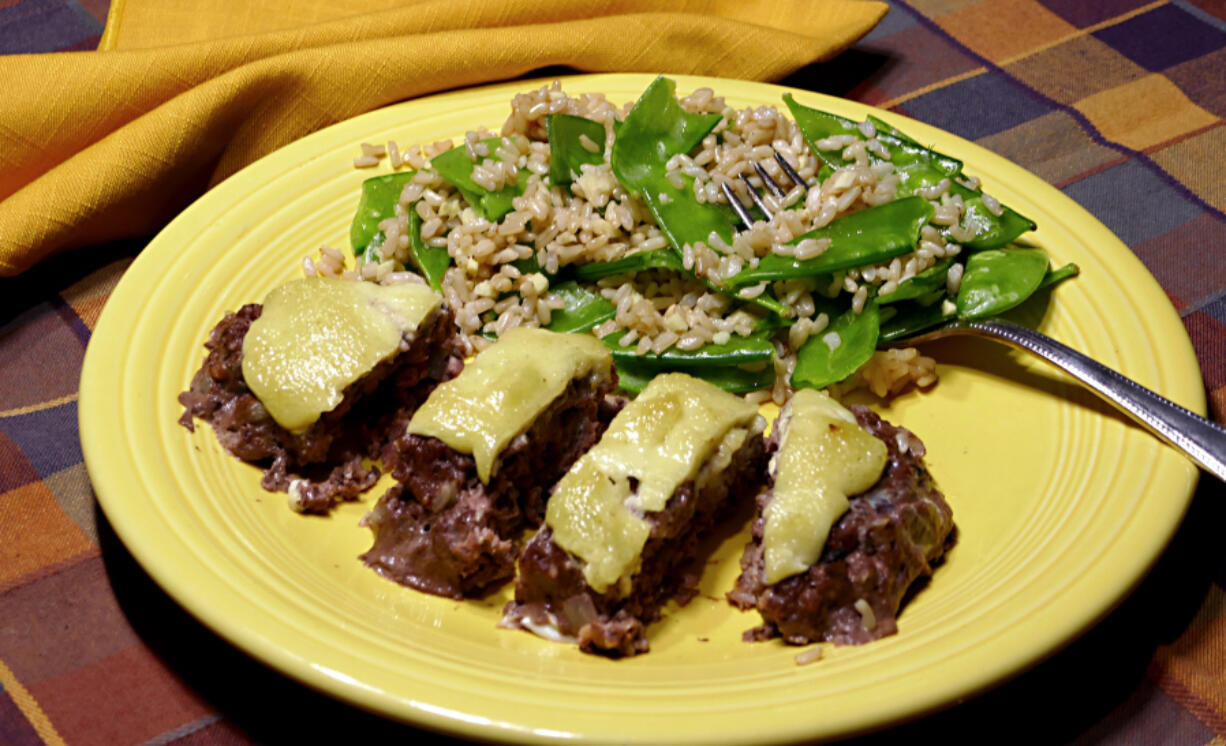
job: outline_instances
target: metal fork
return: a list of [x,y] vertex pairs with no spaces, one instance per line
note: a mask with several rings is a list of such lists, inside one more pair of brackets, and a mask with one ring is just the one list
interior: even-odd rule
[[[752,227],[754,220],[749,208],[737,197],[729,181],[723,181],[720,188],[746,229]],[[752,165],[765,187],[781,202],[786,199],[787,193],[768,173],[759,162],[753,160]],[[754,204],[762,213],[768,221],[773,218],[773,214],[762,197],[751,183],[749,176],[742,172],[740,175]],[[774,151],[773,156],[785,174],[797,185],[808,188],[805,181],[780,153]]]
[[1182,452],[1209,473],[1226,483],[1226,429],[1178,405],[1136,382],[1047,336],[1023,326],[1002,319],[982,321],[954,321],[927,333],[901,340],[897,344],[916,344],[952,336],[970,335],[989,338],[1035,354],[1068,373],[1085,386],[1144,426],[1161,439]]

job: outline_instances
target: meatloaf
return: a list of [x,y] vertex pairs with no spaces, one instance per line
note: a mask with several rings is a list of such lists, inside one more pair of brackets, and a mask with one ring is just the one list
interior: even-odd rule
[[697,580],[695,561],[700,537],[718,522],[730,506],[751,498],[759,487],[765,463],[764,422],[754,406],[711,385],[680,373],[659,376],[615,418],[600,442],[573,466],[555,489],[547,506],[546,525],[529,541],[519,559],[514,601],[507,605],[501,626],[528,630],[551,640],[577,642],[582,651],[617,657],[648,652],[645,626],[659,617],[662,605],[672,597],[683,603],[691,597]]
[[595,443],[622,402],[614,394],[618,381],[610,353],[599,340],[588,335],[557,334],[538,329],[515,328],[475,358],[456,379],[439,387],[398,436],[384,450],[384,463],[398,481],[362,521],[374,532],[373,546],[361,557],[367,565],[396,582],[432,594],[456,598],[483,594],[511,578],[523,529],[541,524],[547,491],[582,453]]
[[[294,282],[273,291],[264,303],[249,304],[225,316],[209,334],[204,362],[179,400],[185,409],[179,423],[194,431],[193,417],[209,424],[222,446],[237,458],[263,466],[263,488],[289,493],[289,505],[300,512],[326,513],[338,499],[352,499],[376,483],[378,470],[363,461],[377,457],[395,422],[404,420],[439,382],[453,377],[463,365],[452,312],[423,286],[389,286],[315,278]],[[265,306],[271,300],[284,343],[279,354],[274,345],[264,345],[259,352],[277,361],[262,368],[252,365],[251,329],[270,319]],[[294,335],[336,345],[346,358],[358,360],[364,334],[382,335],[386,349],[368,348],[364,367],[340,371],[330,353],[296,340]],[[354,289],[363,294],[373,317],[355,319],[349,311],[362,305],[351,296]],[[294,304],[311,305],[304,317],[295,314]],[[309,410],[312,397],[324,402],[316,413]],[[263,382],[256,380],[252,370],[265,373]],[[327,313],[336,304],[346,310]]]
[[[778,530],[777,547],[770,547],[772,504],[778,497],[784,449],[803,447],[799,437],[794,444],[787,435],[801,415],[790,405],[780,414],[771,437],[771,489],[759,496],[751,540],[741,559],[742,572],[727,599],[741,609],[757,609],[765,623],[744,633],[747,641],[781,638],[790,645],[826,641],[838,644],[862,644],[897,632],[896,618],[905,595],[916,581],[929,576],[955,538],[951,510],[924,463],[925,450],[921,441],[908,430],[890,425],[864,406],[851,406],[846,422],[837,417],[818,423],[827,434],[858,428],[881,444],[876,473],[858,493],[849,495],[833,510],[832,523],[816,529],[815,556],[795,567],[797,552],[789,553],[787,527]],[[798,459],[844,461],[831,465],[846,470],[847,459],[871,459],[864,453],[838,452],[827,444],[807,453],[792,453]],[[812,485],[824,484],[822,476],[800,475]],[[785,520],[791,508],[774,511],[776,520]],[[803,394],[819,396],[816,392],[798,392],[792,404]],[[801,533],[814,531],[813,527],[801,527]]]

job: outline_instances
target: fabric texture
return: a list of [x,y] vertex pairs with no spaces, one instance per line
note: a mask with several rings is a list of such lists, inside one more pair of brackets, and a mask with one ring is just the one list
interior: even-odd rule
[[[725,75],[770,81],[841,51],[873,27],[887,8],[883,4],[833,0],[786,0],[782,2],[607,0],[577,4],[566,0],[526,0],[492,3],[481,0],[432,0],[294,4],[284,9],[260,2],[203,2],[124,2],[111,9],[102,52],[0,58],[0,88],[5,91],[6,122],[0,135],[0,275],[14,275],[59,250],[149,234],[206,189],[261,156],[323,126],[393,102],[433,92],[519,76],[538,67],[564,65],[583,71],[642,71]],[[649,45],[626,44],[625,39],[652,39]],[[82,81],[87,91],[58,82]]]
[[[36,257],[71,245],[87,247],[39,262],[17,278],[0,279],[0,744],[219,744],[351,742],[357,738],[430,743],[431,736],[337,703],[262,667],[204,628],[162,592],[127,553],[98,509],[80,451],[76,399],[82,358],[100,311],[144,240],[102,244],[103,237],[151,234],[185,197],[290,136],[248,123],[255,118],[305,130],[341,116],[317,88],[323,68],[289,73],[281,65],[292,58],[356,69],[306,41],[366,54],[358,33],[396,15],[394,3],[366,5],[367,15],[345,15],[346,4],[298,0],[291,14],[264,19],[255,5],[229,5],[207,25],[189,8],[128,6],[107,35],[113,51],[89,52],[102,36],[107,0],[0,0],[0,53],[69,51],[74,54],[0,57],[0,185],[0,247],[12,273],[14,253]],[[805,55],[725,46],[710,57],[707,43],[688,45],[677,70],[737,76],[746,64],[789,85],[864,101],[948,129],[1016,161],[1085,206],[1126,242],[1164,288],[1195,346],[1214,419],[1226,422],[1226,158],[1226,4],[1218,0],[979,0],[898,1],[873,32],[830,62],[804,67]],[[1160,744],[1205,746],[1226,744],[1226,486],[1203,476],[1187,519],[1149,575],[1122,605],[1070,647],[1000,688],[918,721],[866,738],[866,743]],[[455,3],[401,27],[458,37],[462,19],[511,26],[526,17],[508,7]],[[80,80],[96,91],[132,91],[144,77],[159,91],[137,106],[131,98],[73,103],[88,120],[61,132],[69,111],[9,93],[38,88],[49,101],[84,96]],[[485,74],[501,79],[554,62],[594,71],[586,51],[567,47],[571,56],[527,59],[506,47],[484,59]],[[366,58],[364,76],[386,82],[419,62],[389,62],[388,50],[425,49],[416,30],[370,37],[384,56]],[[123,174],[172,173],[158,191],[135,186],[121,196],[77,165],[115,155]],[[620,45],[592,43],[606,64],[645,70],[659,52],[621,39]],[[19,210],[7,202],[35,185],[80,211],[52,221],[49,209]],[[384,100],[479,79],[458,56],[450,78],[405,82]],[[159,162],[146,167],[143,138],[163,114],[176,134]],[[153,64],[161,55],[182,53],[199,64],[195,72]],[[711,23],[733,37],[737,7],[729,3]],[[799,22],[779,10],[771,39],[785,38]],[[613,4],[585,9],[583,23],[605,23]],[[380,83],[358,83],[354,89],[374,107]],[[256,40],[280,39],[279,51],[252,52]],[[278,91],[291,102],[292,118],[267,97]],[[127,217],[101,218],[104,199]],[[200,110],[181,102],[197,95],[211,106]],[[709,5],[669,6],[700,16]],[[171,200],[176,178],[191,187]],[[563,16],[562,3],[541,9]],[[152,214],[133,217],[132,203]]]

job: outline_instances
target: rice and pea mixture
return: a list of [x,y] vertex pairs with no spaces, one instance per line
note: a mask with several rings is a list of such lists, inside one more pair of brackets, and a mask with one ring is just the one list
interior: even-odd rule
[[[392,172],[367,180],[352,236],[357,267],[346,271],[343,253],[331,247],[304,261],[305,273],[381,282],[430,282],[456,312],[457,325],[473,351],[480,351],[511,326],[530,325],[599,335],[613,350],[624,381],[641,380],[664,370],[686,370],[757,401],[785,402],[795,386],[869,387],[879,397],[936,383],[935,362],[912,348],[876,350],[877,344],[961,314],[966,255],[1029,251],[1005,246],[1032,224],[979,190],[977,181],[962,174],[960,162],[925,148],[878,119],[856,123],[786,100],[792,117],[776,107],[734,109],[707,87],[677,98],[671,81],[659,77],[637,102],[614,103],[596,92],[570,96],[557,84],[515,96],[500,131],[471,130],[461,142],[363,144],[357,168],[390,167]],[[746,206],[757,191],[770,215],[755,208],[752,227],[739,222],[724,191],[727,184]],[[757,168],[787,191],[782,198],[770,193]],[[795,184],[775,156],[785,159],[805,184]],[[1052,275],[1043,256],[1040,278]]]

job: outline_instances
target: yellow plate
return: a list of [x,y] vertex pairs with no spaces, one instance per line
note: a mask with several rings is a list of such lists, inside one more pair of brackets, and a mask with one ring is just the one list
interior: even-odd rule
[[[104,310],[86,356],[80,390],[80,426],[86,462],[105,514],[131,552],[168,593],[210,627],[246,652],[311,686],[389,717],[469,737],[526,742],[576,738],[597,742],[747,743],[845,735],[930,711],[998,683],[1055,651],[1107,613],[1149,568],[1181,520],[1198,474],[1188,462],[1045,366],[984,341],[934,346],[942,381],[931,393],[910,393],[879,412],[916,432],[927,443],[929,464],[954,509],[960,541],[931,583],[903,611],[896,636],[859,648],[827,648],[821,662],[797,666],[795,648],[739,639],[758,617],[736,611],[720,599],[733,582],[745,533],[724,537],[702,580],[702,596],[650,627],[651,654],[617,662],[580,654],[574,648],[494,627],[508,593],[465,604],[419,594],[377,577],[355,559],[369,544],[368,532],[357,525],[375,494],[323,518],[292,514],[282,496],[261,491],[258,471],[224,454],[206,426],[192,435],[179,425],[177,397],[201,362],[207,332],[223,315],[298,274],[301,257],[325,244],[344,249],[361,182],[376,172],[351,168],[360,141],[414,143],[456,137],[479,125],[500,127],[513,94],[537,86],[521,82],[445,94],[376,111],[311,135],[257,162],[205,195],[167,227],[129,268]],[[1204,411],[1203,390],[1190,342],[1162,290],[1126,247],[1087,212],[1034,175],[970,143],[921,123],[905,121],[904,131],[962,159],[992,194],[1040,224],[1028,239],[1048,250],[1056,265],[1076,261],[1083,274],[1058,288],[1042,323],[1043,330],[1196,411]],[[678,91],[709,85],[735,105],[780,105],[784,87],[678,76]],[[599,75],[564,80],[568,93],[603,92],[618,103],[636,99],[652,78],[644,75]],[[899,117],[848,101],[793,90],[798,101],[859,119],[871,112],[895,122]]]

